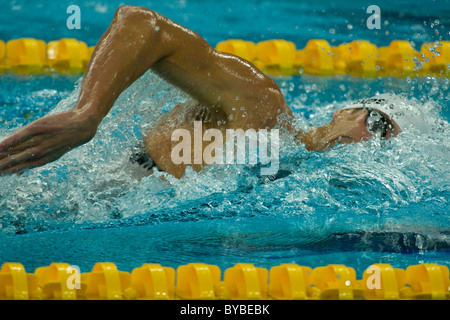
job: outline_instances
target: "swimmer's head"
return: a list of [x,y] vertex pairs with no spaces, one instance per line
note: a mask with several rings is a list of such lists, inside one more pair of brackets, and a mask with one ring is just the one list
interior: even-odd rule
[[324,151],[332,147],[337,144],[348,144],[360,142],[376,137],[383,139],[388,139],[396,136],[407,128],[412,127],[423,133],[427,131],[429,127],[423,114],[419,107],[412,102],[392,94],[382,94],[371,98],[360,100],[348,106],[333,113],[333,119],[329,124],[309,131],[302,138],[308,150]]
[[[420,107],[414,103],[394,94],[382,94],[374,97],[360,100],[343,109],[361,109],[369,111],[367,126],[368,130],[373,129],[383,131],[382,136],[385,138],[395,136],[402,131],[409,127],[417,130],[422,133],[426,132],[430,126],[426,121],[425,116],[420,109]],[[389,128],[391,126],[392,135],[383,136]],[[380,115],[377,119],[377,112]]]

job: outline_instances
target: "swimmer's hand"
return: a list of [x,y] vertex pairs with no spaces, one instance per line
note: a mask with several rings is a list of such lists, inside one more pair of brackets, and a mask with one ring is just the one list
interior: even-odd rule
[[0,143],[0,175],[16,173],[20,173],[28,169],[41,166],[56,160],[70,150],[79,146],[89,141],[95,136],[98,126],[79,110],[75,109],[55,114],[48,115],[29,124],[18,131]]
[[366,111],[360,111],[354,112],[346,112],[342,115],[338,117],[333,117],[333,120],[329,123],[321,127],[311,129],[303,135],[302,140],[305,144],[307,150],[314,151],[325,151],[331,148],[337,144],[348,144],[360,142],[369,139],[372,135],[367,130],[365,125]]

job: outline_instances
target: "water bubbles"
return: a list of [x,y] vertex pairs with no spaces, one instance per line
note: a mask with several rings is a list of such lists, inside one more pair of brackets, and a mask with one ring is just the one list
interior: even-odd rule
[[430,27],[433,28],[436,26],[436,27],[439,26],[440,22],[437,18],[436,20],[435,20],[431,23]]
[[307,94],[306,93],[302,93],[301,95],[300,93],[299,99],[300,97],[300,101],[304,103],[308,98]]

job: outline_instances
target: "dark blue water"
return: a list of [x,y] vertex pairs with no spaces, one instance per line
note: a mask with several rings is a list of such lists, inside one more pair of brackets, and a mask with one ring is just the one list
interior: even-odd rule
[[[432,133],[424,135],[408,131],[382,145],[374,141],[336,148],[324,153],[312,153],[285,140],[280,155],[280,170],[286,174],[272,182],[259,176],[248,166],[211,166],[199,174],[190,171],[179,181],[159,172],[149,177],[143,177],[141,169],[129,163],[130,148],[138,142],[144,130],[158,115],[186,97],[149,72],[122,95],[100,128],[95,139],[53,163],[18,176],[0,177],[0,261],[22,262],[29,271],[57,260],[80,266],[83,272],[89,271],[97,261],[115,262],[121,270],[128,271],[150,261],[174,267],[191,262],[204,262],[226,268],[241,261],[268,268],[288,261],[313,267],[334,263],[343,263],[356,269],[359,274],[372,263],[383,262],[402,268],[422,261],[450,265],[450,226],[449,197],[450,193],[449,80],[440,78],[399,79],[395,78],[365,79],[345,76],[329,77],[300,76],[277,80],[301,127],[305,129],[327,123],[332,113],[350,101],[384,92],[405,93],[411,101],[419,104],[432,124]],[[380,2],[383,26],[376,34],[365,27],[366,12],[363,6],[353,2],[243,1],[220,2],[200,1],[178,1],[169,3],[136,1],[196,30],[213,44],[229,38],[241,38],[254,41],[275,38],[291,39],[301,48],[309,38],[324,38],[336,44],[357,39],[367,39],[378,45],[388,45],[392,39],[408,39],[418,47],[424,42],[448,39],[449,7],[446,1],[412,4],[402,1]],[[65,27],[67,3],[6,1],[0,14],[0,40],[29,36],[49,41],[63,37],[76,37],[93,46],[107,27],[117,5],[93,1],[79,2],[82,12],[82,30],[69,30]],[[0,76],[0,138],[5,137],[17,128],[49,112],[65,110],[74,106],[78,95],[78,76],[45,75],[35,76],[4,74]]]

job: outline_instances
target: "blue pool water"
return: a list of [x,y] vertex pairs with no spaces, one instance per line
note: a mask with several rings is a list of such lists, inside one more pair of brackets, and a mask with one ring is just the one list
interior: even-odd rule
[[[382,262],[401,268],[424,262],[450,265],[450,197],[449,80],[441,78],[395,78],[365,79],[346,76],[318,77],[307,75],[276,79],[295,114],[299,125],[305,129],[327,123],[332,113],[351,101],[384,92],[403,93],[421,106],[432,126],[432,131],[424,136],[410,130],[384,143],[373,141],[336,148],[324,153],[307,152],[303,146],[293,145],[286,139],[280,152],[280,170],[291,173],[274,181],[267,181],[248,166],[211,166],[199,174],[190,171],[180,181],[159,172],[144,178],[141,169],[129,163],[130,149],[142,136],[141,132],[177,102],[183,102],[187,96],[149,72],[124,92],[102,124],[94,140],[66,155],[58,161],[17,176],[0,176],[0,262],[19,261],[29,270],[58,261],[80,266],[82,272],[88,272],[97,261],[111,261],[125,272],[149,262],[175,267],[191,262],[215,264],[224,269],[240,262],[247,262],[266,268],[288,262],[315,267],[330,264],[347,264],[360,273],[373,263]],[[449,39],[450,9],[449,1],[418,2],[400,1],[379,1],[383,28],[374,31],[366,28],[366,5],[348,1],[198,1],[181,0],[171,2],[135,1],[131,3],[152,8],[198,32],[214,46],[221,40],[240,38],[256,42],[274,38],[291,40],[301,49],[312,38],[326,39],[333,45],[364,38],[380,46],[388,45],[393,39],[408,39],[419,49],[422,43]],[[93,46],[107,27],[119,3],[114,1],[78,1],[82,14],[82,30],[68,30],[65,26],[69,1],[42,1],[32,2],[3,0],[0,15],[0,40],[32,36],[47,41],[73,36]],[[19,75],[0,73],[0,139],[20,127],[48,113],[66,110],[74,106],[79,92],[80,75]]]

